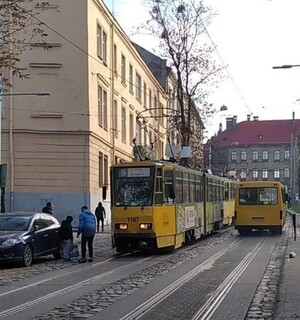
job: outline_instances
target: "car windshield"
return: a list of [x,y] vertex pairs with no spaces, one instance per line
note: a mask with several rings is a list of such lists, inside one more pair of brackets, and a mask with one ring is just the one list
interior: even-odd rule
[[24,216],[1,216],[0,214],[0,231],[26,231],[30,222],[31,217],[29,215],[28,217]]

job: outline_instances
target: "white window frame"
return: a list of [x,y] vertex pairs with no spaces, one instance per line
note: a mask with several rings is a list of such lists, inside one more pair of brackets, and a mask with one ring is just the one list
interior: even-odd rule
[[107,100],[107,91],[103,89],[99,84],[98,87],[98,123],[100,127],[102,127],[107,130],[107,126],[108,122],[107,120],[108,112],[107,107],[108,109]]
[[130,63],[129,65],[129,89],[130,93],[134,94],[132,93],[134,93],[133,90],[133,80],[134,82],[133,77],[133,67]]
[[121,112],[121,138],[123,143],[126,143],[126,109],[124,105],[122,105]]
[[140,75],[139,75],[137,71],[136,74],[136,98],[140,100],[141,102],[142,100],[142,79]]
[[247,155],[246,151],[242,151],[241,154],[241,160],[245,161],[246,159],[247,161]]
[[258,153],[258,152],[259,151],[255,150],[253,151],[252,152],[252,159],[253,161],[257,161],[259,156]]
[[275,150],[274,153],[274,160],[280,160],[280,151],[279,150]]
[[253,179],[258,179],[258,169],[253,169],[252,171],[252,175]]
[[121,80],[124,85],[126,81],[126,58],[124,54],[122,54],[121,57]]
[[262,178],[264,179],[268,179],[268,169],[263,169],[262,172]]
[[290,176],[290,169],[288,168],[284,168],[284,176],[285,178],[289,178]]
[[285,150],[284,153],[284,158],[286,159],[290,159],[290,150]]
[[262,159],[264,160],[268,160],[268,151],[264,150],[262,153]]
[[280,169],[279,168],[275,168],[274,171],[274,178],[280,178]]
[[237,161],[237,152],[235,151],[231,151],[231,161]]

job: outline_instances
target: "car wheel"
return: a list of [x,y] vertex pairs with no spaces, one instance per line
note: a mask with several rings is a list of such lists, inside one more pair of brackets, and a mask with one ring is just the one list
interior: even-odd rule
[[33,251],[31,246],[30,245],[26,245],[24,249],[23,256],[22,264],[24,267],[28,267],[32,265],[33,257]]

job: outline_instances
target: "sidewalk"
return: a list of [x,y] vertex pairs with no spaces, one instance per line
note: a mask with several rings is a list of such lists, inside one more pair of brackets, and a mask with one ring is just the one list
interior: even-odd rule
[[[285,230],[285,235],[288,239],[288,246],[286,252],[279,289],[277,300],[276,310],[275,314],[274,319],[278,320],[287,319],[300,319],[300,231],[299,227],[300,221],[300,214],[296,215],[296,224],[297,228],[296,241],[294,238],[294,230],[292,222],[292,218],[288,219]],[[295,253],[295,257],[290,257],[291,253]],[[290,213],[294,213],[293,211]]]

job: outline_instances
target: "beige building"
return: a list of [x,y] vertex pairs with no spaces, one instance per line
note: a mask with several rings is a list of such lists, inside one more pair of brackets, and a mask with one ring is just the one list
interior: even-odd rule
[[[23,54],[20,65],[30,73],[30,79],[24,80],[12,79],[13,84],[12,95],[2,99],[2,163],[7,163],[8,167],[5,201],[6,211],[34,210],[39,212],[47,200],[54,203],[54,213],[60,220],[71,213],[76,223],[81,205],[85,204],[93,210],[102,199],[102,186],[108,186],[107,198],[103,202],[110,220],[110,189],[109,168],[114,162],[133,160],[133,139],[136,138],[137,143],[146,146],[153,144],[156,158],[163,158],[166,138],[165,131],[166,119],[159,116],[168,104],[168,97],[164,90],[101,0],[50,0],[50,6],[38,16],[45,24],[47,50],[39,43],[31,43],[31,50]],[[50,92],[52,96],[16,96],[22,92]]]

